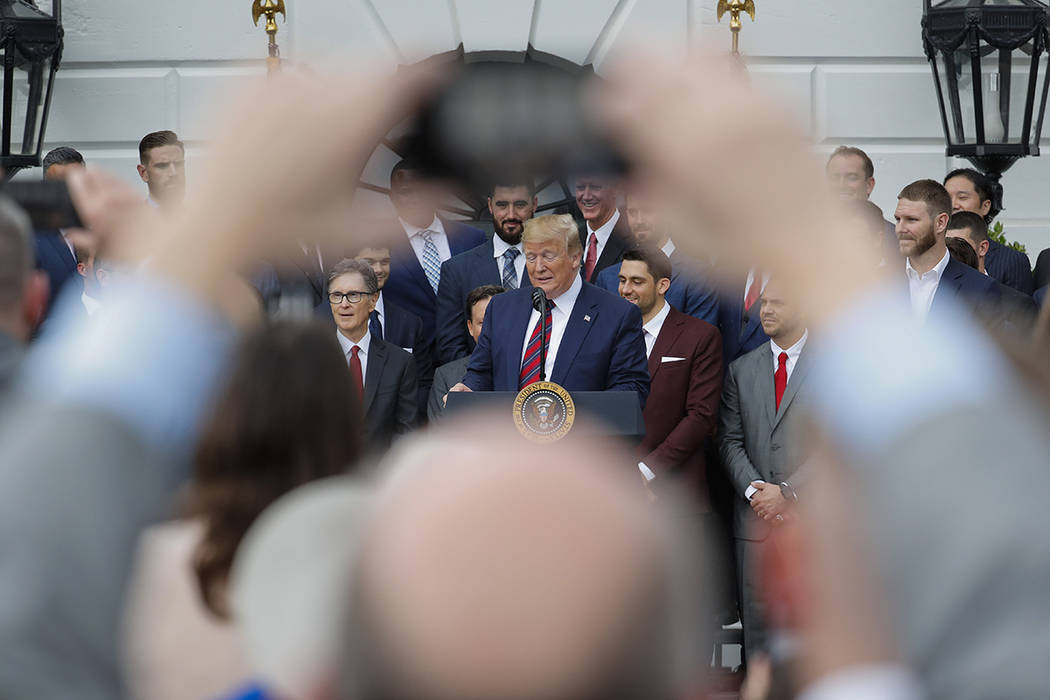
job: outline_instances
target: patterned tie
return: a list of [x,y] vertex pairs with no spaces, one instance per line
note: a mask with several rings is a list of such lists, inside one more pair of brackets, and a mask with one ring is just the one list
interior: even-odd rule
[[383,340],[383,327],[378,311],[374,310],[370,313],[369,320],[369,331],[372,336]]
[[351,377],[359,398],[363,401],[363,380],[362,365],[359,356],[360,346],[354,345],[351,350],[351,358],[349,362],[349,366],[351,373]]
[[775,386],[775,394],[776,410],[779,411],[779,407],[787,384],[787,372],[786,365],[788,357],[787,352],[781,352],[778,357],[778,366],[775,372],[774,378]]
[[[530,337],[522,363],[519,378],[519,390],[538,381],[540,376],[541,347],[540,333],[543,323],[538,320]],[[542,343],[549,348],[552,325],[551,312],[555,305],[553,301],[548,300],[546,314],[546,333]]]
[[423,255],[423,268],[428,281],[435,294],[437,293],[440,279],[440,270],[441,262],[437,247],[433,240],[433,231],[429,230],[424,230],[419,233],[424,242]]
[[597,261],[597,240],[595,232],[591,232],[589,237],[587,249],[584,262],[585,280],[591,281]]
[[518,288],[517,275],[515,265],[515,260],[520,253],[519,249],[511,247],[503,253],[504,262],[502,276],[502,285],[507,291]]
[[748,312],[758,299],[761,293],[762,279],[762,275],[756,270],[754,274],[752,282],[746,293],[744,303],[744,311]]

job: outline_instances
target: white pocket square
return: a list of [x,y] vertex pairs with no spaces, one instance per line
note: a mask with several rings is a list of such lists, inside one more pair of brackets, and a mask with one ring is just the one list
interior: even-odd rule
[[661,363],[675,362],[679,361],[683,361],[687,358],[682,357],[664,356],[661,359]]
[[413,348],[401,348],[405,351],[411,354],[413,352]]

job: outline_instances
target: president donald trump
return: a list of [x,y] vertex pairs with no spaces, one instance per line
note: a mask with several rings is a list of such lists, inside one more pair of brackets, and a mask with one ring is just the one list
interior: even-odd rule
[[[643,403],[649,391],[649,378],[640,312],[636,306],[583,280],[580,274],[582,252],[577,227],[571,215],[552,215],[526,220],[522,241],[528,276],[535,288],[543,291],[548,299],[546,377],[569,391],[636,391]],[[510,291],[492,298],[485,315],[481,333],[463,381],[452,391],[516,391],[540,380],[541,318],[533,303],[531,288]]]

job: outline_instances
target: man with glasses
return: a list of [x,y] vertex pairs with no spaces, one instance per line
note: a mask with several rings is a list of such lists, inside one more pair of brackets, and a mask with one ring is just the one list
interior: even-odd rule
[[346,259],[334,266],[328,276],[328,298],[337,330],[337,338],[346,357],[352,380],[362,398],[362,406],[365,417],[365,442],[370,452],[384,452],[396,436],[408,432],[415,427],[418,417],[418,391],[416,365],[412,354],[371,334],[369,330],[369,317],[375,306],[379,289],[377,278],[370,265],[360,260]]

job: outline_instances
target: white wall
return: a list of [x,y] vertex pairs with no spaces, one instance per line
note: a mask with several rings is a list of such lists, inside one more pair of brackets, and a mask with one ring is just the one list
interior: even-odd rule
[[[136,142],[146,132],[164,128],[175,129],[190,145],[189,166],[203,157],[207,114],[238,77],[262,72],[267,38],[250,20],[251,0],[185,0],[177,6],[139,0],[67,0],[65,6],[66,52],[57,82],[47,145],[71,144],[93,161],[135,180]],[[890,213],[900,186],[920,177],[939,177],[956,164],[946,158],[929,68],[920,48],[921,0],[757,0],[757,22],[745,18],[740,42],[756,84],[780,93],[823,151],[845,143],[866,149],[877,165],[874,201]],[[462,41],[467,50],[536,48],[600,66],[618,48],[637,41],[684,53],[687,46],[729,47],[728,27],[715,21],[716,0],[285,0],[290,14],[279,35],[284,57],[292,62],[318,64],[350,52],[389,66],[453,48]],[[1004,175],[1007,211],[1002,218],[1010,235],[1028,244],[1030,254],[1050,245],[1050,158],[1028,158]],[[371,168],[379,182],[391,156],[379,153]]]

